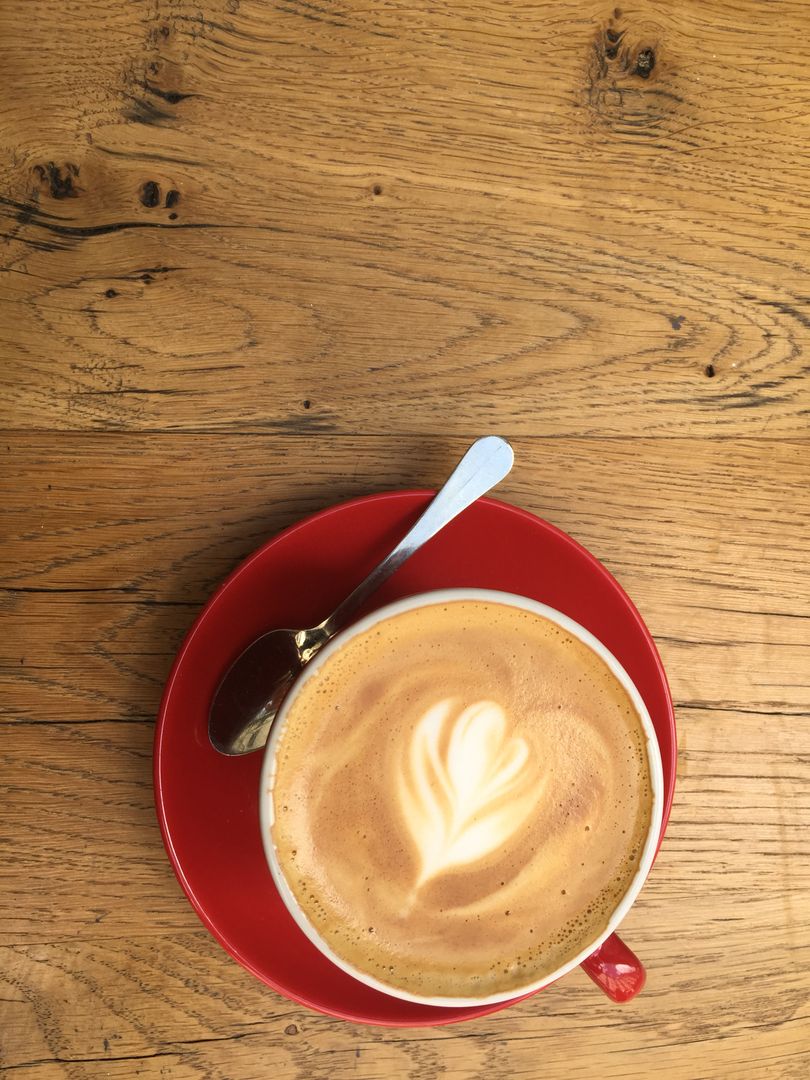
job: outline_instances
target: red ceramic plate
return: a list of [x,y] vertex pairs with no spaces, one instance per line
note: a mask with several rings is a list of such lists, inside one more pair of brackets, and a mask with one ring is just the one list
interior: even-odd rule
[[[237,961],[276,991],[315,1010],[351,1021],[393,1026],[420,1026],[450,1023],[498,1011],[510,1003],[452,1009],[405,1002],[366,987],[335,967],[304,937],[278,896],[265,862],[259,830],[258,791],[262,754],[227,759],[212,749],[207,736],[208,706],[222,672],[251,640],[272,627],[306,627],[321,621],[408,530],[434,493],[421,491],[376,495],[332,507],[289,528],[254,553],[227,579],[200,614],[182,646],[165,689],[155,734],[154,775],[157,811],[166,848],[179,881],[204,924]],[[507,504],[482,498],[434,538],[375,594],[366,611],[411,594],[446,587],[480,587],[515,593],[539,600],[569,615],[601,639],[623,664],[645,700],[656,729],[664,764],[666,825],[673,792],[676,760],[674,717],[665,675],[653,641],[631,601],[608,571],[581,546],[552,525]]]

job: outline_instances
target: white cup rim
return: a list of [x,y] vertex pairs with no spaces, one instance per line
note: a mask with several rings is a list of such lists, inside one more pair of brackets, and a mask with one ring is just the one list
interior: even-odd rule
[[[286,907],[305,936],[336,966],[360,982],[390,996],[415,1003],[453,1008],[494,1004],[519,998],[544,988],[572,970],[595,951],[617,928],[635,901],[650,871],[657,850],[663,819],[664,785],[661,755],[653,723],[642,697],[622,665],[602,642],[575,620],[548,605],[520,595],[497,590],[469,588],[449,588],[423,592],[390,603],[370,613],[338,633],[303,670],[285,699],[273,724],[264,754],[259,791],[259,813],[263,847],[274,883]],[[576,955],[549,975],[516,989],[479,997],[446,997],[412,994],[365,973],[338,956],[322,938],[301,909],[280,867],[271,834],[274,817],[272,794],[275,779],[276,749],[292,704],[303,686],[347,641],[383,620],[414,609],[461,600],[476,600],[502,604],[530,611],[554,622],[591,648],[605,663],[627,692],[644,728],[652,794],[650,822],[637,871],[615,908],[605,929]]]

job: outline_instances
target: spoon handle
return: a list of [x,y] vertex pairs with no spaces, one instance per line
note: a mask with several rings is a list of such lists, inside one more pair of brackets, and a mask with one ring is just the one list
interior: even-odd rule
[[390,553],[320,626],[324,642],[345,625],[351,615],[365,600],[413,554],[460,513],[504,478],[512,468],[514,454],[508,442],[498,436],[488,436],[479,439],[470,447],[444,485],[412,528]]

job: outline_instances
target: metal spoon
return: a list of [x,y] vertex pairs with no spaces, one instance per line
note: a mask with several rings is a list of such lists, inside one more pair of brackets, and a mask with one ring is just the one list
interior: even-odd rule
[[415,552],[460,513],[507,475],[512,467],[514,457],[511,445],[497,436],[480,438],[471,446],[447,481],[406,536],[326,620],[311,629],[278,629],[265,633],[243,651],[224,676],[213,698],[209,714],[209,737],[214,747],[225,755],[242,755],[264,747],[277,711],[289,687],[304,665],[345,625],[358,607]]

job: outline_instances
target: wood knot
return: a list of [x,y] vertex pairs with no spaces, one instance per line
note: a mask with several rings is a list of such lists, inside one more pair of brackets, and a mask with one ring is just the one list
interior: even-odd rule
[[[150,209],[159,207],[163,198],[161,188],[158,182],[151,180],[143,184],[139,192],[139,199],[142,205]],[[180,194],[178,190],[171,188],[166,194],[163,204],[166,209],[173,210],[177,205],[180,199]],[[168,215],[171,220],[175,220],[178,216],[175,211]]]
[[154,208],[159,204],[161,196],[159,185],[154,181],[149,180],[143,184],[139,195],[140,201],[145,207]]
[[680,100],[672,93],[648,95],[642,85],[649,80],[659,81],[661,74],[660,44],[662,29],[651,23],[636,25],[617,8],[597,30],[593,43],[586,78],[587,102],[602,122],[606,122],[621,136],[635,137],[646,134],[663,120],[663,109]]
[[45,186],[49,195],[56,200],[78,197],[81,189],[74,182],[80,171],[78,166],[68,161],[64,166],[57,166],[52,160],[43,165],[37,165],[32,169],[39,179],[41,185]]
[[648,79],[654,69],[656,61],[655,53],[652,48],[645,48],[640,51],[637,56],[634,74],[644,79]]

